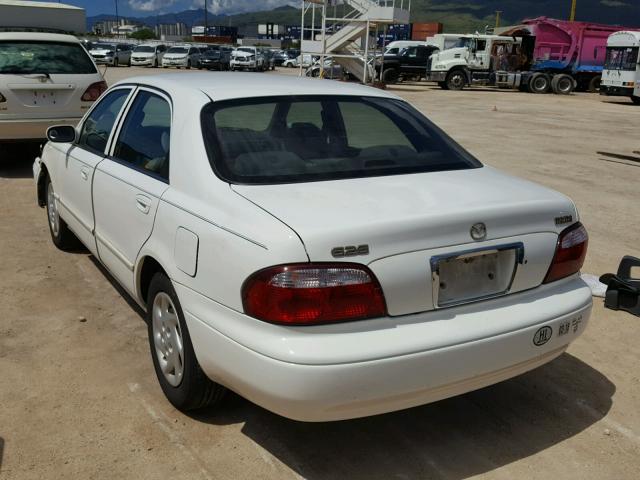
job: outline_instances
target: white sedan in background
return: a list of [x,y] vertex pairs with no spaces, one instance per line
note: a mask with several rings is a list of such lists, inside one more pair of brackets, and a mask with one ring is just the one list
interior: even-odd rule
[[529,371],[558,357],[585,329],[592,309],[591,293],[578,274],[585,258],[588,239],[573,202],[561,194],[484,166],[406,102],[383,91],[356,85],[283,77],[257,78],[248,73],[142,76],[112,86],[78,126],[51,127],[48,142],[33,166],[40,206],[46,206],[52,241],[63,250],[82,242],[146,311],[151,356],[162,389],[173,406],[186,411],[216,404],[227,387],[277,414],[304,421],[342,420],[408,408],[477,389]]

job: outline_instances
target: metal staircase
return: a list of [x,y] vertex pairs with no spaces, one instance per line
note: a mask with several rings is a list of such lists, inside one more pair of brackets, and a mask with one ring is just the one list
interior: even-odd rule
[[[322,66],[325,57],[330,56],[345,69],[365,83],[375,80],[375,70],[371,61],[375,54],[377,39],[377,32],[389,24],[409,23],[410,0],[303,0],[302,17],[302,36],[301,47],[302,53],[320,56]],[[310,31],[311,34],[307,40],[305,33]],[[376,37],[370,36],[375,29]]]

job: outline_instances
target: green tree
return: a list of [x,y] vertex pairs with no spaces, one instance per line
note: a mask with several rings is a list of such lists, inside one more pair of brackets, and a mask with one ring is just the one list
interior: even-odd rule
[[157,37],[154,32],[150,29],[147,28],[143,29],[128,35],[128,38],[140,40],[150,40],[157,39]]

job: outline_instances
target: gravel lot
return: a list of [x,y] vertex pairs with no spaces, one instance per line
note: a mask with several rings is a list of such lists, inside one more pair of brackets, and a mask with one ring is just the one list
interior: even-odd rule
[[[49,238],[45,213],[35,205],[35,191],[30,175],[33,151],[18,149],[0,154],[0,306],[0,479],[99,478],[176,479],[263,478],[461,479],[476,476],[485,479],[637,479],[640,471],[640,321],[628,314],[606,311],[597,298],[589,330],[561,358],[529,374],[477,392],[411,410],[366,419],[328,424],[303,424],[281,418],[231,394],[222,411],[187,416],[173,409],[163,397],[153,372],[143,318],[86,251],[68,255],[55,249]],[[615,270],[623,254],[640,255],[640,153],[640,110],[625,100],[604,101],[596,95],[580,94],[569,97],[478,90],[451,93],[419,85],[401,85],[392,89],[413,103],[485,163],[560,190],[575,199],[592,239],[584,272],[598,274]],[[108,82],[140,73],[163,73],[159,70],[120,68],[107,71]]]

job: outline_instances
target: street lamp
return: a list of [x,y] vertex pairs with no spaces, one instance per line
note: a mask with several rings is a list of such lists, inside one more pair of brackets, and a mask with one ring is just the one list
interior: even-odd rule
[[207,0],[204,0],[204,40],[206,43],[207,39],[208,21],[208,15]]
[[116,20],[116,36],[119,37],[119,24],[118,5],[118,0],[115,0],[115,4]]

